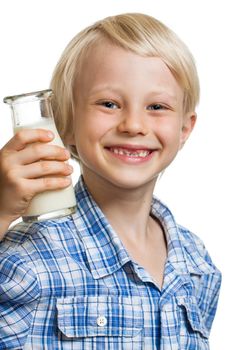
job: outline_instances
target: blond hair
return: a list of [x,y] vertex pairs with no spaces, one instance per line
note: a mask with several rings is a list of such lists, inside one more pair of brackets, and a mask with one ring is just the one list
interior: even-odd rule
[[[66,136],[70,134],[75,106],[75,100],[74,87],[83,63],[88,51],[96,45],[103,43],[103,38],[109,41],[113,44],[145,57],[160,57],[168,67],[184,91],[184,113],[190,112],[194,112],[199,100],[199,80],[194,60],[192,55],[187,47],[172,30],[156,19],[148,15],[137,13],[129,13],[108,17],[97,22],[83,30],[74,37],[65,49],[54,71],[51,82],[51,88],[54,92],[55,98],[53,102],[54,115],[56,124],[59,132],[67,147]],[[71,150],[74,157],[78,156],[73,146]]]

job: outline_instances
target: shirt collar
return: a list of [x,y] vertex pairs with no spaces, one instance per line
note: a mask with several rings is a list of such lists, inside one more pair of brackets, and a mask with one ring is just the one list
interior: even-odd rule
[[169,209],[159,200],[157,198],[153,198],[152,203],[152,207],[151,211],[154,216],[160,221],[164,230],[167,242],[168,252],[168,261],[179,274],[195,274],[199,275],[212,273],[216,270],[205,260],[204,253],[205,249],[200,239],[186,229],[178,225]]
[[[76,196],[78,205],[78,210],[73,216],[74,221],[81,239],[84,245],[87,258],[91,273],[95,279],[101,278],[105,276],[113,273],[119,269],[131,259],[121,241],[88,191],[83,179],[82,175],[75,187]],[[188,231],[179,227],[176,223],[173,216],[169,210],[162,202],[153,197],[152,203],[151,212],[162,224],[166,237],[168,248],[168,261],[179,274],[187,274],[191,273],[200,274],[213,273],[213,268],[204,259],[199,250],[190,237]]]
[[119,238],[94,200],[88,191],[83,179],[82,175],[75,187],[78,210],[73,216],[74,221],[81,239],[84,245],[87,258],[91,273],[95,279],[101,278],[105,276],[113,273],[118,270],[131,259],[128,254]]

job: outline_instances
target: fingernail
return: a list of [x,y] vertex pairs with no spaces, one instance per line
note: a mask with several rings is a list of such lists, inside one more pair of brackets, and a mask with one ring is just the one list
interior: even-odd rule
[[70,153],[66,148],[65,151],[66,156],[70,157]]
[[52,132],[48,131],[47,134],[47,136],[51,139],[55,138],[54,137],[54,134]]
[[66,177],[64,180],[65,184],[70,184],[71,182],[71,181],[70,177]]

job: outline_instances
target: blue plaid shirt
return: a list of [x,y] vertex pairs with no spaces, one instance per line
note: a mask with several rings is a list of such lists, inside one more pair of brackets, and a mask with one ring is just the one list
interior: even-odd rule
[[10,230],[0,246],[0,349],[60,350],[151,350],[209,350],[208,339],[211,326],[215,314],[221,280],[221,275],[212,262],[200,239],[185,229],[177,225],[170,211],[158,199],[153,199],[150,214],[159,219],[166,235],[168,250],[168,257],[166,262],[163,289],[159,290],[154,281],[147,271],[130,257],[119,238],[87,191],[82,178],[76,186],[78,210],[73,216],[31,224],[20,223]]

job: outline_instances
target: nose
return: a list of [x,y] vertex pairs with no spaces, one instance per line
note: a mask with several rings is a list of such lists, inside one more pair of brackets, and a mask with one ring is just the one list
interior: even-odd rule
[[148,128],[146,124],[146,117],[142,111],[130,110],[124,110],[126,111],[122,112],[120,121],[118,125],[118,130],[120,133],[124,133],[133,136],[140,134],[142,135],[146,135],[148,131]]

